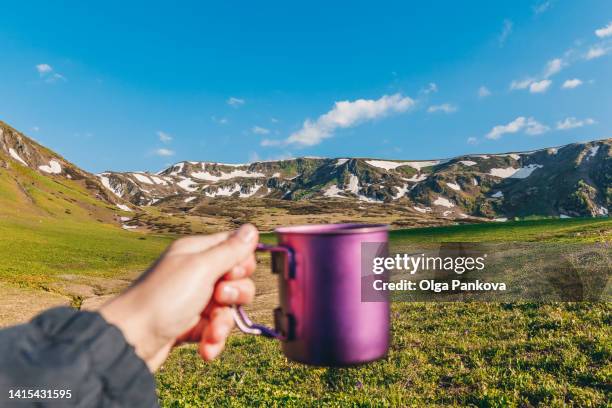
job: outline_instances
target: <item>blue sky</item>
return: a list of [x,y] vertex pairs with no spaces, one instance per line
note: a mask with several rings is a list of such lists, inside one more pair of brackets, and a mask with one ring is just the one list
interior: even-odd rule
[[64,3],[63,8],[50,2],[15,2],[3,6],[0,35],[0,118],[88,170],[157,170],[179,160],[201,160],[233,163],[298,156],[344,157],[348,156],[411,159],[441,158],[470,153],[521,150],[612,137],[612,3],[608,1],[516,0],[512,1],[350,2],[220,2],[209,4],[182,2],[180,6],[151,2],[103,2],[94,7],[86,2]]

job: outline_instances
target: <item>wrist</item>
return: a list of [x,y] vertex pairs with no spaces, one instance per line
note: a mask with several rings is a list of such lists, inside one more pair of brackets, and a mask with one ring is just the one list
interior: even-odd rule
[[146,315],[143,311],[146,310],[143,303],[136,300],[129,291],[115,298],[103,306],[99,311],[100,315],[109,323],[117,327],[121,332],[126,340],[134,349],[136,353],[146,364],[151,372],[154,372],[157,368],[154,362],[160,346],[156,344],[162,342],[157,340]]

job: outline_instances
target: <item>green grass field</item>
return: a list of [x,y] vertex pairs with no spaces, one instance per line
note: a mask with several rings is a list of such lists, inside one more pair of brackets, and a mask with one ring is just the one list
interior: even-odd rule
[[[66,291],[54,284],[60,281],[76,279],[80,284],[86,284],[93,278],[108,279],[131,279],[156,258],[173,238],[167,236],[147,235],[124,230],[111,221],[119,213],[118,209],[94,198],[80,183],[66,179],[54,179],[43,176],[26,167],[17,165],[8,170],[0,169],[0,282],[14,286],[63,292],[64,295],[71,296],[70,289]],[[121,215],[132,216],[130,212]]]
[[[531,303],[511,304],[489,303],[397,303],[392,305],[392,346],[387,359],[361,367],[340,369],[314,368],[291,362],[284,358],[277,343],[271,340],[241,335],[233,336],[221,358],[213,363],[203,363],[197,356],[193,347],[182,347],[174,351],[158,375],[158,387],[162,405],[168,407],[235,406],[293,406],[297,407],[326,406],[394,407],[398,406],[559,407],[604,407],[612,405],[612,305],[608,303]],[[574,219],[570,220],[546,220],[394,231],[391,235],[392,245],[426,242],[459,241],[584,241],[609,240],[612,223],[607,219]],[[273,242],[272,235],[265,235],[264,241]]]
[[[611,307],[609,303],[523,304],[468,303],[399,303],[392,306],[392,346],[387,359],[365,366],[348,369],[313,368],[287,361],[274,341],[236,334],[229,341],[226,352],[215,362],[203,363],[190,345],[176,349],[157,375],[160,403],[167,407],[241,406],[462,406],[561,406],[600,407],[612,405],[612,358]],[[23,184],[28,197],[11,183],[0,184],[0,283],[18,288],[56,290],[56,284],[75,277],[98,286],[105,280],[132,279],[160,254],[173,237],[129,232],[103,222],[111,211],[95,201],[87,202],[79,188],[71,184],[51,186],[34,174],[22,174],[30,178]],[[612,222],[607,219],[544,220],[394,231],[391,235],[392,244],[400,245],[418,242],[465,241],[585,241],[609,240]],[[255,275],[259,292],[274,292],[275,281],[263,263]],[[272,305],[263,301],[251,311],[268,315]],[[263,234],[262,241],[273,242],[273,234]]]

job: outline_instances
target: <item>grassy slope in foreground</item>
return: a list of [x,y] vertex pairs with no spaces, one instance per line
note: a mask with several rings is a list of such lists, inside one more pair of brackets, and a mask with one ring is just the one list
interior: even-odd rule
[[[400,303],[392,305],[392,346],[387,359],[365,366],[347,369],[312,368],[286,361],[275,341],[249,336],[233,336],[220,360],[204,364],[197,356],[194,347],[182,347],[174,351],[158,375],[158,387],[162,405],[167,407],[234,406],[427,406],[468,405],[488,407],[515,406],[568,406],[587,407],[606,406],[612,399],[609,383],[612,376],[612,306],[608,303],[508,304],[486,303]],[[396,243],[430,241],[585,240],[610,239],[611,221],[607,219],[574,219],[570,220],[543,220],[523,222],[394,231],[391,240]],[[273,241],[272,235],[265,235],[265,241]],[[269,274],[264,267],[256,273]],[[270,285],[275,285],[275,279],[269,279]]]
[[67,179],[45,177],[24,166],[16,164],[9,169],[0,169],[0,281],[19,286],[46,288],[63,275],[71,275],[109,277],[123,277],[129,272],[141,270],[159,255],[171,239],[125,231],[115,224],[111,224],[117,209],[95,198],[79,184]]

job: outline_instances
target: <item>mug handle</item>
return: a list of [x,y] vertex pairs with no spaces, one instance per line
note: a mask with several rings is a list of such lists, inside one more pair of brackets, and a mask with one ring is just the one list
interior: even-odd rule
[[[257,324],[251,321],[241,305],[233,305],[233,312],[234,320],[237,326],[243,333],[255,335],[260,335],[265,337],[274,338],[281,340],[285,340],[286,336],[273,329],[266,326]],[[289,248],[282,246],[276,246],[259,243],[256,248],[257,251],[284,253],[286,257],[287,261],[284,273],[285,273],[287,278],[293,277],[294,269],[295,269],[293,252]]]

